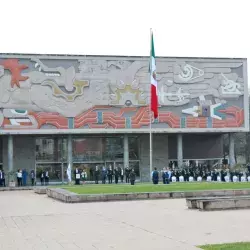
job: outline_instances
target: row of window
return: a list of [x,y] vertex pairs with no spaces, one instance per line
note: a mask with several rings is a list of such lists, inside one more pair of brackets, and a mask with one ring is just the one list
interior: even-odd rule
[[[123,152],[124,144],[123,137],[117,137],[96,137],[76,138],[72,139],[72,153],[74,162],[82,162],[105,161],[112,160],[116,161],[123,160]],[[39,162],[47,161],[52,162],[67,162],[67,138],[36,138],[36,160]],[[139,159],[138,153],[138,142],[137,137],[129,137],[129,160],[135,160]]]

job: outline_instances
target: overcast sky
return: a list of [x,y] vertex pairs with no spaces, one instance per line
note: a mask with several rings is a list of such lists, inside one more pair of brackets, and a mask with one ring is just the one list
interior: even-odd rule
[[39,1],[31,0],[2,0],[0,7],[0,53],[32,53],[106,55],[141,55],[148,56],[150,43],[149,39],[150,27],[154,30],[156,56],[239,57],[250,57],[250,17],[249,13],[250,1],[246,0],[152,0],[68,0],[43,0]]

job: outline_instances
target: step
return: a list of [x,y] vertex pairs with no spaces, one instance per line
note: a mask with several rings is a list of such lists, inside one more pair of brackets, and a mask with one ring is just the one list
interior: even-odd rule
[[223,198],[221,199],[216,199],[198,200],[197,203],[197,207],[199,210],[208,211],[220,210],[237,209],[243,209],[250,208],[250,197],[232,197],[227,199]]
[[244,195],[246,196],[232,196],[216,197],[200,197],[188,198],[186,199],[186,203],[189,209],[198,209],[199,207],[198,208],[198,203],[199,201],[216,200],[231,199],[235,197],[248,198],[250,197],[249,195]]

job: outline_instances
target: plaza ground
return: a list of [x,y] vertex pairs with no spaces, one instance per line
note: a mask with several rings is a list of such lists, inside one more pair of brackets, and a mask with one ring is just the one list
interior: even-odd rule
[[220,211],[212,212],[201,212],[194,210],[187,210],[185,199],[133,201],[98,203],[64,204],[49,198],[45,195],[38,195],[31,191],[6,191],[0,193],[1,208],[0,221],[0,250],[32,249],[41,250],[48,249],[55,250],[59,249],[109,250],[126,250],[130,249],[149,250],[186,250],[199,249],[195,246],[200,245],[233,242],[248,242],[250,238],[248,231],[250,222],[249,210]]
[[213,182],[215,183],[202,182],[186,183],[182,183],[176,182],[178,183],[165,184],[161,184],[155,185],[147,183],[137,184],[133,186],[128,184],[124,184],[112,185],[108,184],[102,185],[103,184],[93,185],[89,185],[87,184],[79,186],[76,185],[72,186],[60,186],[63,188],[75,193],[80,194],[96,194],[120,193],[143,192],[157,192],[180,191],[195,191],[210,190],[233,189],[250,189],[250,182],[242,183],[241,182],[235,183],[219,183]]

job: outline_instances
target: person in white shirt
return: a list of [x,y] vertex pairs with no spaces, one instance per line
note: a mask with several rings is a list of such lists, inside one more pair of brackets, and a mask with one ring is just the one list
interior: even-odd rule
[[228,182],[226,183],[230,182],[230,179],[228,175],[226,175],[225,178],[225,182]]
[[179,182],[184,182],[184,176],[181,175],[179,178]]
[[17,175],[18,187],[22,186],[22,173],[20,169],[18,169]]
[[198,182],[202,182],[202,177],[200,176],[198,176],[197,180]]
[[238,179],[236,175],[233,176],[233,181],[234,183],[238,181]]

